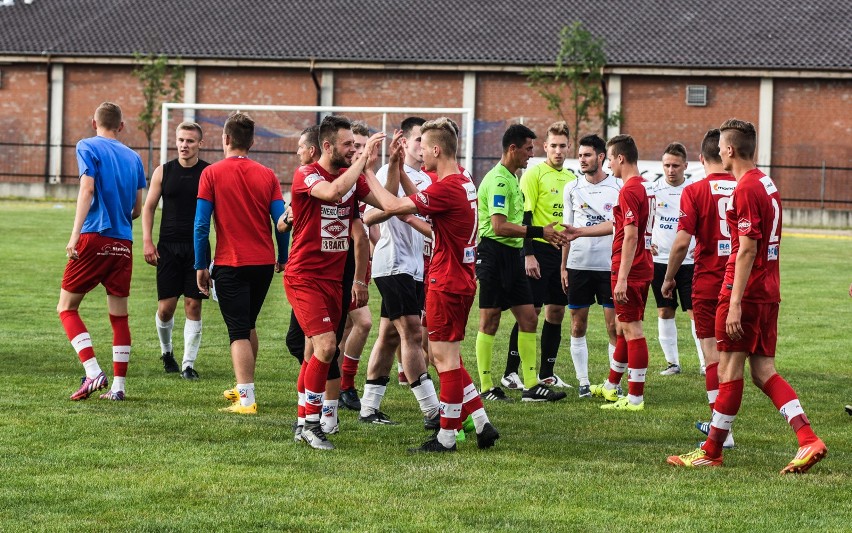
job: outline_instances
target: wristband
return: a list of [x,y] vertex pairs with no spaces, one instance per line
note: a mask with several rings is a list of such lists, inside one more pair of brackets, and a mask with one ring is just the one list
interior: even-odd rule
[[544,238],[544,227],[540,226],[526,226],[526,238]]
[[363,287],[368,287],[368,284],[364,282],[359,280],[355,280],[354,283]]

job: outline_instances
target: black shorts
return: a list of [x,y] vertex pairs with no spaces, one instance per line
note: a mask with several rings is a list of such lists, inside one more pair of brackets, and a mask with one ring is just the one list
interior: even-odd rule
[[477,248],[476,275],[479,281],[479,309],[501,308],[503,311],[516,306],[533,304],[533,297],[528,278],[525,271],[521,249],[508,246],[483,236]]
[[663,297],[661,290],[668,264],[654,263],[654,276],[652,282],[652,288],[658,308],[666,308],[677,309],[678,305],[678,297],[680,297],[681,309],[685,311],[692,309],[692,300],[691,295],[694,270],[694,265],[681,265],[675,276],[676,287],[673,291],[671,299]]
[[395,320],[403,316],[421,316],[423,297],[423,283],[415,281],[410,274],[396,274],[373,278],[376,285],[382,297],[380,312],[380,317]]
[[537,279],[530,277],[529,281],[533,296],[534,306],[538,308],[544,305],[553,305],[566,306],[568,302],[567,296],[562,289],[561,274],[563,266],[561,249],[555,248],[550,244],[532,241],[532,250],[539,263],[541,278]]
[[215,265],[211,274],[214,281],[220,309],[227,327],[231,344],[237,340],[249,339],[251,330],[255,328],[256,321],[265,299],[274,273],[274,265],[265,265],[234,267]]
[[614,308],[611,284],[611,271],[600,271],[568,269],[568,278],[569,282],[567,299],[569,309],[579,309],[588,308],[596,302],[603,307]]
[[[161,300],[178,297],[182,295],[188,298],[199,299],[205,299],[209,298],[198,290],[197,283],[197,274],[194,265],[194,246],[192,242],[166,242],[160,241],[157,246],[159,257],[157,267],[156,277],[158,300]],[[208,245],[208,258],[210,254]]]

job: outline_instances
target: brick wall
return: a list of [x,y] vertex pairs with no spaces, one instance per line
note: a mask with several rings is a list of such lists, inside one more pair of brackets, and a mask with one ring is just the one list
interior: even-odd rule
[[[729,118],[735,117],[758,124],[760,80],[745,78],[710,79],[712,78],[622,76],[622,108],[624,117],[620,132],[632,135],[637,143],[640,159],[659,159],[669,143],[677,141],[685,145],[690,160],[697,160],[702,138],[708,129],[716,128]],[[708,92],[707,107],[686,106],[686,85],[706,85]]]
[[43,65],[2,65],[0,69],[2,73],[2,88],[0,88],[0,181],[31,181],[40,182],[44,180],[46,147],[30,148],[26,145],[47,145],[48,69]]

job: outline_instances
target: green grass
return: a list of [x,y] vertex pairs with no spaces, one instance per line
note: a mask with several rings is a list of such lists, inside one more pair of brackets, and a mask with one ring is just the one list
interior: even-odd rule
[[[332,438],[338,450],[322,454],[292,443],[290,425],[294,417],[296,364],[283,347],[289,313],[279,276],[273,283],[258,325],[261,347],[256,378],[260,412],[256,417],[227,416],[216,411],[224,405],[220,392],[233,383],[224,325],[215,304],[205,303],[204,337],[197,367],[203,379],[193,384],[162,373],[153,319],[156,307],[154,269],[144,263],[137,243],[130,316],[133,345],[126,402],[68,401],[83,371],[54,314],[74,205],[0,201],[0,269],[4,274],[0,298],[0,370],[7,384],[0,421],[0,468],[5,479],[0,494],[0,530],[250,530],[385,531],[414,530],[632,531],[779,530],[849,531],[851,518],[850,489],[852,419],[842,409],[852,398],[849,345],[852,302],[847,294],[852,260],[852,239],[785,238],[782,257],[783,301],[780,320],[778,369],[795,387],[812,422],[831,450],[827,459],[805,476],[782,477],[777,474],[797,449],[793,434],[767,398],[748,384],[737,426],[737,449],[726,454],[724,467],[710,471],[679,471],[665,464],[666,455],[691,450],[700,437],[691,424],[707,417],[706,399],[685,315],[678,315],[683,375],[665,378],[655,374],[665,364],[656,339],[655,313],[650,307],[646,327],[651,355],[646,411],[634,414],[600,412],[597,401],[581,401],[572,393],[567,400],[553,405],[487,404],[489,415],[503,435],[495,448],[482,453],[469,441],[454,456],[408,456],[404,450],[426,438],[412,393],[392,383],[382,408],[403,425],[392,427],[363,426],[350,411],[341,413],[342,433]],[[108,369],[111,337],[102,287],[89,294],[81,309],[102,365]],[[607,366],[601,312],[594,309],[589,330],[592,380],[603,379]],[[476,319],[472,313],[462,353],[473,371]],[[506,316],[498,334],[495,373],[503,369],[509,320]],[[556,371],[566,378],[573,378],[566,331]],[[182,315],[174,330],[180,336]],[[363,384],[364,362],[357,383]]]

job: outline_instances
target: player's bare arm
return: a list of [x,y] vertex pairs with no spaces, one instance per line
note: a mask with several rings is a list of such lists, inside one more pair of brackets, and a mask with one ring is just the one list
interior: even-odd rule
[[363,200],[367,204],[381,209],[392,216],[399,215],[412,214],[418,212],[416,205],[407,197],[400,198],[388,192],[378,181],[374,176],[366,175],[366,180],[371,191]]
[[79,258],[76,248],[80,238],[82,227],[90,209],[92,200],[94,196],[94,178],[83,174],[80,178],[80,187],[75,212],[75,217],[70,238],[66,248],[66,253],[69,258],[73,260]]
[[355,184],[359,176],[363,173],[365,168],[369,165],[371,160],[375,160],[376,156],[375,153],[379,143],[385,138],[384,132],[379,132],[370,137],[363,153],[343,174],[332,182],[322,181],[316,184],[311,190],[310,195],[321,200],[332,203],[338,203],[343,197]]
[[662,294],[667,298],[671,298],[676,284],[674,277],[680,268],[688,252],[689,245],[692,237],[686,230],[679,230],[672,245],[663,284],[661,288]]
[[726,332],[732,340],[741,340],[743,333],[741,318],[741,305],[743,296],[757,253],[757,241],[746,236],[739,236],[739,250],[736,258],[733,285],[731,292],[728,316],[726,320]]
[[622,254],[618,274],[617,282],[613,291],[613,296],[619,303],[624,304],[628,302],[627,293],[627,281],[634,259],[638,244],[638,238],[639,231],[637,226],[631,224],[624,226],[624,238],[622,246]]
[[414,215],[409,214],[407,215],[400,215],[398,218],[409,225],[427,238],[433,238],[432,229],[431,225],[422,219]]
[[292,230],[293,219],[292,204],[287,206],[284,213],[279,218],[276,224],[277,230],[282,233]]
[[561,264],[560,273],[563,290],[567,296],[568,293],[568,273],[566,265],[567,265],[569,252],[570,252],[570,242],[569,242],[562,246],[561,253]]
[[[506,237],[513,237],[532,238],[539,237],[544,239],[556,247],[568,241],[563,231],[557,230],[554,226],[559,222],[552,222],[546,226],[526,226],[512,223],[508,221],[506,216],[501,214],[493,214],[491,217],[492,228],[497,236]],[[541,233],[539,235],[539,228]]]
[[137,189],[135,203],[130,217],[134,220],[141,216],[145,199],[145,188]]
[[566,234],[570,240],[581,237],[597,237],[612,234],[613,232],[613,221],[606,221],[595,225],[586,227],[576,227],[570,226],[566,228]]
[[157,266],[159,256],[158,251],[153,241],[153,228],[156,209],[162,194],[162,182],[163,168],[161,164],[155,170],[152,176],[142,214],[143,253],[145,261],[150,265]]
[[363,222],[357,218],[352,220],[352,233],[353,244],[355,251],[355,262],[354,281],[352,287],[352,299],[354,300],[356,307],[361,307],[368,302],[369,294],[367,284],[365,280],[370,258],[370,243],[366,231],[364,231]]

